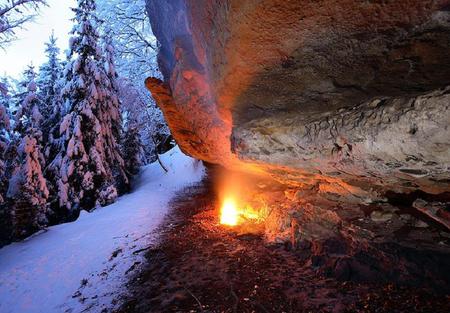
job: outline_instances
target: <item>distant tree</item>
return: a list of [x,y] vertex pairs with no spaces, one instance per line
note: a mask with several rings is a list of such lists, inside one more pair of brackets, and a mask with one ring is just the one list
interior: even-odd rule
[[117,133],[120,128],[119,101],[114,91],[114,67],[110,64],[107,57],[102,57],[102,51],[98,43],[100,37],[97,30],[100,22],[95,13],[96,8],[94,0],[78,0],[78,7],[73,9],[75,13],[75,25],[72,32],[73,36],[70,41],[70,50],[69,55],[73,58],[67,65],[64,72],[64,86],[62,90],[62,98],[66,111],[59,128],[63,148],[54,160],[60,164],[55,164],[59,169],[59,175],[58,184],[60,205],[75,213],[82,209],[90,209],[97,205],[104,205],[114,200],[117,195],[117,181],[118,177],[126,181],[123,168],[124,164],[118,145]]
[[98,7],[99,17],[106,21],[108,32],[112,38],[114,44],[117,48],[115,52],[118,68],[122,77],[126,77],[131,81],[136,82],[138,81],[141,86],[146,77],[153,76],[158,71],[156,59],[157,53],[157,41],[152,32],[149,19],[145,7],[145,0],[97,0],[96,2]]
[[46,0],[3,0],[0,4],[0,48],[4,48],[7,44],[16,39],[16,31],[30,21],[35,17],[36,13],[41,6],[46,5]]
[[37,98],[32,100],[40,106],[40,102],[38,98],[37,90],[37,85],[35,81],[37,75],[34,67],[31,62],[22,73],[22,76],[20,80],[16,81],[15,93],[12,100],[14,108],[14,131],[22,135],[25,131],[24,121],[27,119],[22,117],[26,116],[29,106],[23,106],[27,102],[26,100],[30,98],[30,85],[36,87],[32,94],[33,98]]
[[[17,114],[24,111],[19,108],[21,108],[27,94],[24,90],[26,83],[25,77],[20,81],[4,78],[3,82],[8,88],[8,93],[3,96],[0,93],[0,100],[7,110],[9,121],[9,131],[5,132],[5,134],[8,138],[6,148],[4,152],[5,170],[4,176],[6,183],[6,189],[12,174],[18,166],[17,149],[21,140],[21,134],[16,130],[17,122],[22,117]],[[31,79],[33,74],[35,76],[34,69],[29,65],[22,75],[23,77],[27,76]]]
[[7,84],[4,82],[0,82],[0,96],[6,96],[8,92]]
[[[21,74],[20,79],[14,79],[13,82],[13,90],[10,94],[11,94],[10,104],[10,110],[11,114],[17,115],[17,113],[20,109],[22,107],[23,103],[29,92],[28,90],[28,86],[31,80],[36,81],[36,72],[33,63],[30,63]],[[17,122],[15,117],[13,123]],[[19,114],[20,116],[20,111]]]
[[11,94],[12,88],[10,80],[8,77],[1,77],[0,80],[0,106],[2,106],[6,109],[9,110],[11,103],[12,99]]
[[125,171],[125,164],[122,157],[120,147],[120,140],[122,132],[121,104],[119,98],[118,75],[116,71],[115,60],[115,48],[108,30],[103,38],[103,45],[102,49],[103,57],[103,72],[105,76],[101,81],[104,87],[105,93],[105,101],[101,102],[100,119],[105,125],[104,129],[108,130],[111,129],[111,133],[103,137],[107,140],[106,159],[108,160],[116,160],[116,162],[111,164],[114,179],[119,190],[121,192],[125,191],[128,187],[128,177]]
[[58,192],[59,160],[54,160],[63,149],[63,141],[60,137],[59,130],[62,117],[64,115],[61,95],[63,67],[62,63],[59,59],[59,49],[56,43],[57,40],[52,32],[45,49],[47,60],[40,68],[38,82],[41,107],[40,109],[44,119],[41,127],[43,134],[44,144],[44,154],[45,158],[48,162],[44,171],[44,175],[47,181],[47,185],[49,192],[49,196],[47,200],[50,211],[53,214],[48,217],[53,222],[58,222],[65,219],[65,210],[60,210]]
[[[54,110],[59,104],[59,79],[61,78],[62,70],[59,58],[60,51],[56,43],[56,39],[53,32],[46,44],[45,52],[48,60],[40,67],[39,74],[37,81],[39,88],[39,94],[41,102],[40,112],[43,116],[45,121],[48,121]],[[44,123],[44,127],[49,129],[52,125],[49,123]],[[48,131],[44,131],[44,137]]]
[[14,129],[22,136],[17,151],[16,160],[12,164],[13,166],[7,194],[10,204],[14,233],[14,237],[24,237],[39,229],[46,224],[48,190],[45,179],[42,172],[44,161],[41,144],[42,138],[42,134],[40,127],[42,120],[42,116],[39,111],[39,101],[36,93],[37,91],[36,83],[32,77],[28,85],[28,93],[16,115],[17,122]]
[[5,88],[0,91],[0,99],[5,99],[4,101],[0,101],[0,205],[4,203],[4,198],[7,187],[6,166],[7,163],[5,158],[6,156],[6,152],[9,142],[10,118],[7,109],[7,105],[6,101],[8,96],[7,93],[6,84],[4,84]]
[[[128,80],[122,78],[119,82],[119,93],[122,104],[122,111],[132,122],[133,127],[137,129],[139,136],[139,141],[143,143],[144,163],[150,163],[157,160],[157,153],[161,153],[167,151],[170,146],[171,136],[170,131],[165,121],[161,111],[157,108],[153,99],[147,95],[144,96],[140,89]],[[168,144],[163,148],[164,143]]]
[[[9,144],[9,134],[10,126],[9,115],[7,111],[7,106],[6,102],[0,101],[0,246],[8,241],[10,237],[11,231],[11,225],[10,212],[8,206],[5,205],[5,198],[8,185],[7,168],[6,151]],[[0,92],[0,99],[7,99],[7,93],[6,82],[2,85],[5,86]]]
[[124,135],[123,135],[121,147],[125,163],[125,169],[129,178],[135,175],[139,172],[139,168],[144,164],[144,156],[143,145],[140,138],[139,132],[139,128],[138,124],[136,120],[130,119],[125,125]]
[[165,151],[170,144],[166,145],[171,139],[170,133],[162,114],[144,85],[145,79],[150,76],[156,77],[160,76],[157,65],[157,41],[152,32],[145,7],[145,0],[97,0],[100,17],[105,20],[108,29],[107,33],[112,35],[113,42],[116,47],[115,56],[117,63],[117,71],[122,78],[119,83],[120,95],[123,111],[134,115],[139,136],[139,140],[143,143],[146,162],[154,162],[157,158],[157,152]]

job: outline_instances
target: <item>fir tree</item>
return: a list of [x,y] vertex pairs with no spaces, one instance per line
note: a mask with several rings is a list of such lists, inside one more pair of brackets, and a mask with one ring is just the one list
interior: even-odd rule
[[11,102],[11,96],[9,92],[9,89],[11,89],[10,83],[8,78],[6,77],[2,77],[0,83],[0,106],[2,106],[6,109],[8,110],[10,106]]
[[[54,109],[58,104],[60,90],[58,82],[61,75],[61,65],[58,57],[59,53],[59,49],[56,44],[56,39],[53,32],[47,42],[45,51],[47,58],[47,62],[40,67],[38,82],[40,91],[39,93],[41,106],[40,111],[46,122],[52,116]],[[50,129],[52,126],[48,123],[44,123],[44,128]],[[44,131],[44,138],[48,131]]]
[[102,58],[102,49],[98,46],[99,36],[97,29],[100,22],[95,14],[95,0],[78,0],[78,6],[74,10],[76,24],[72,32],[73,36],[70,41],[70,55],[72,59],[66,66],[64,77],[65,85],[62,90],[62,97],[68,112],[63,118],[60,127],[60,134],[63,141],[63,149],[56,158],[60,169],[58,185],[60,205],[68,208],[75,212],[81,209],[89,209],[99,204],[103,205],[113,200],[117,196],[116,179],[123,176],[123,161],[118,148],[118,132],[120,128],[119,102],[114,90],[115,71],[108,56]]
[[107,131],[111,130],[111,133],[105,133],[104,137],[107,149],[105,149],[107,161],[111,162],[114,180],[121,193],[128,188],[128,177],[125,171],[125,164],[121,154],[120,141],[122,130],[122,121],[120,111],[120,106],[118,80],[118,75],[116,72],[114,58],[114,48],[111,37],[107,35],[103,37],[103,57],[104,67],[102,73],[106,76],[100,81],[103,83],[105,92],[105,101],[101,103],[100,110],[101,118],[99,119],[103,122],[104,127]]
[[3,204],[4,200],[4,196],[7,188],[6,165],[6,152],[9,142],[10,119],[7,110],[9,97],[8,96],[7,86],[5,82],[2,86],[3,87],[0,91],[0,109],[0,204]]
[[10,215],[8,206],[5,203],[6,192],[8,184],[8,180],[6,168],[7,164],[6,159],[6,152],[9,142],[9,138],[10,122],[7,110],[8,104],[7,100],[9,99],[7,85],[6,83],[0,83],[0,104],[0,247],[10,239],[11,229]]
[[44,153],[45,159],[49,162],[48,163],[44,171],[44,175],[47,181],[47,185],[49,192],[48,205],[52,214],[49,218],[54,220],[54,222],[59,222],[67,217],[66,210],[61,208],[59,203],[58,186],[60,178],[59,176],[62,156],[64,150],[65,138],[60,136],[60,131],[61,121],[63,114],[63,110],[59,95],[54,104],[53,112],[44,124],[43,128],[45,141]]
[[[7,194],[10,203],[14,232],[14,237],[23,237],[30,234],[45,225],[47,211],[46,201],[48,196],[48,192],[45,180],[42,173],[42,168],[44,160],[41,151],[42,132],[40,130],[40,125],[42,120],[42,116],[39,111],[39,101],[36,93],[37,88],[32,76],[28,86],[28,93],[16,115],[16,123],[15,130],[22,135],[17,151],[17,156],[13,166]],[[33,75],[31,71],[29,75]]]
[[[23,104],[25,99],[28,95],[29,91],[28,90],[28,86],[30,82],[36,80],[36,74],[34,66],[31,62],[22,73],[20,79],[15,81],[15,91],[11,98],[10,106],[11,112],[17,116],[21,116],[21,112],[19,112]],[[18,118],[14,118],[15,122]]]
[[[7,138],[8,138],[4,154],[5,168],[4,177],[6,182],[5,185],[5,193],[8,186],[9,180],[18,166],[17,149],[21,140],[21,134],[16,129],[18,124],[17,121],[20,120],[21,108],[27,93],[23,91],[25,83],[25,77],[29,75],[30,79],[35,72],[30,64],[22,74],[22,80],[11,83],[5,81],[5,84],[8,88],[8,94],[4,97],[2,102],[5,108],[7,107],[7,111],[9,119],[9,129],[7,133]],[[22,102],[17,102],[21,99]]]
[[41,104],[40,110],[44,118],[41,128],[43,133],[43,139],[45,143],[44,151],[45,159],[50,161],[44,171],[44,175],[47,181],[47,185],[49,192],[48,205],[52,214],[49,218],[58,221],[65,218],[64,212],[60,212],[58,194],[58,184],[59,162],[54,160],[61,150],[62,143],[59,137],[59,131],[62,114],[61,92],[62,86],[62,63],[58,58],[60,50],[57,46],[54,33],[52,33],[46,45],[46,50],[47,62],[40,67],[38,86],[39,84]]
[[22,75],[22,80],[18,84],[18,92],[15,96],[16,100],[21,102],[17,104],[17,109],[15,113],[15,117],[14,130],[21,135],[25,134],[29,129],[31,125],[30,121],[31,113],[35,105],[39,109],[40,103],[37,92],[37,85],[35,81],[36,77],[36,73],[32,64],[30,64],[27,68]]
[[139,171],[140,166],[143,164],[143,147],[142,143],[140,139],[139,130],[136,124],[132,123],[132,124],[127,126],[125,130],[122,142],[122,152],[125,162],[125,169],[129,177],[136,175]]

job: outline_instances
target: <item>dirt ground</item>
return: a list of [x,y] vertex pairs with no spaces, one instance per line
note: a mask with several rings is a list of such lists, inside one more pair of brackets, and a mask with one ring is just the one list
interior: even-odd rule
[[312,259],[301,251],[291,251],[286,245],[268,245],[259,234],[247,234],[241,231],[219,225],[216,200],[210,180],[206,179],[203,183],[184,190],[172,203],[172,212],[161,229],[162,237],[161,242],[147,253],[148,263],[141,273],[132,279],[129,283],[130,296],[125,299],[125,303],[118,312],[122,313],[135,312],[359,312],[450,312],[450,298],[448,294],[440,293],[430,289],[395,285],[389,282],[380,284],[360,283],[349,281],[339,281],[318,268]]

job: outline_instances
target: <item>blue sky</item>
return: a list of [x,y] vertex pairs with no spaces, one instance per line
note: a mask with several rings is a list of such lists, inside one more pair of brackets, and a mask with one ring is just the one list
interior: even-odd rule
[[0,77],[5,74],[16,77],[21,73],[31,61],[36,67],[46,60],[44,52],[45,47],[44,43],[48,41],[48,38],[54,29],[55,35],[58,39],[57,43],[63,52],[68,46],[68,33],[72,27],[72,23],[70,20],[73,16],[73,12],[69,9],[76,6],[76,0],[47,0],[49,6],[41,9],[40,14],[35,20],[35,22],[27,24],[25,29],[17,31],[17,34],[19,39],[8,46],[5,51],[0,49]]

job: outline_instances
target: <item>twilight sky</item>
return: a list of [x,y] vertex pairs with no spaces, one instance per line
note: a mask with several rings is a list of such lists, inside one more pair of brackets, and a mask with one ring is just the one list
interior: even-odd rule
[[26,24],[26,28],[17,32],[19,39],[8,46],[5,51],[0,49],[0,76],[6,74],[15,77],[17,77],[31,61],[37,67],[46,60],[44,52],[45,47],[44,43],[48,41],[48,38],[54,29],[55,35],[58,39],[57,42],[62,54],[68,46],[68,33],[72,27],[72,23],[70,20],[73,16],[72,12],[70,8],[76,6],[76,0],[47,0],[49,7],[43,7],[34,22]]

